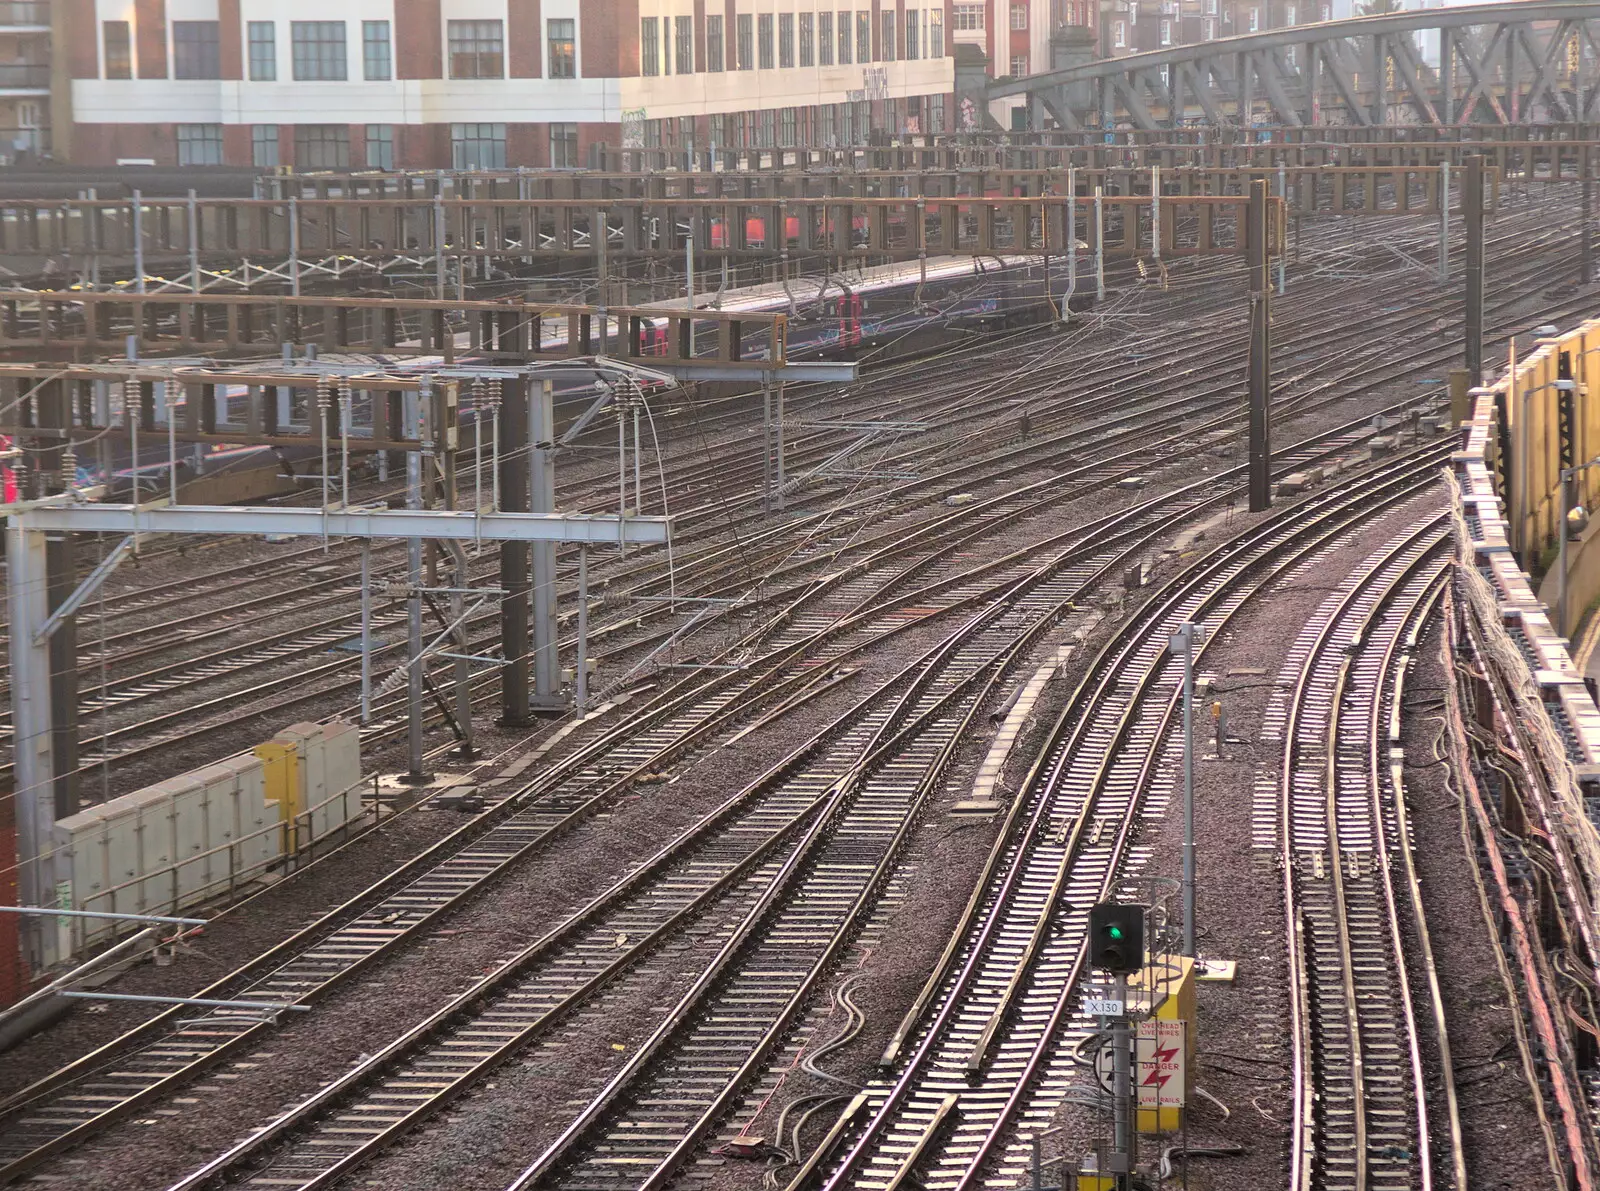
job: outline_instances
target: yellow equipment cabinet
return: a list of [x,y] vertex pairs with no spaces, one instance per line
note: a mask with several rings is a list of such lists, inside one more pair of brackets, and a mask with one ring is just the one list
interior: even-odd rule
[[283,825],[283,852],[291,856],[297,848],[296,831],[297,817],[301,810],[301,796],[300,756],[296,743],[275,740],[254,746],[253,753],[262,762],[265,798],[269,801],[276,801]]
[[[1196,973],[1193,959],[1178,955],[1156,955],[1150,964],[1129,978],[1129,999],[1133,1004],[1155,1002],[1154,1020],[1183,1023],[1183,1100],[1186,1105],[1192,1096],[1193,1057],[1196,1052]],[[1169,1134],[1182,1130],[1183,1108],[1173,1107],[1140,1107],[1137,1111],[1137,1129],[1142,1134]]]

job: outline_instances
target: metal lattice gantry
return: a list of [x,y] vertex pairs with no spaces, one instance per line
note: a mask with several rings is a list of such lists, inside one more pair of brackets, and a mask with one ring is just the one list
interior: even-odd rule
[[1058,44],[1058,70],[990,84],[985,93],[989,100],[1026,95],[1036,128],[1046,115],[1067,130],[1123,124],[1154,130],[1201,118],[1210,124],[1375,125],[1411,122],[1421,125],[1500,124],[1591,119],[1595,115],[1600,46],[1596,39],[1600,4],[1524,1],[1385,14],[1291,27],[1120,57],[1070,63],[1067,40]]

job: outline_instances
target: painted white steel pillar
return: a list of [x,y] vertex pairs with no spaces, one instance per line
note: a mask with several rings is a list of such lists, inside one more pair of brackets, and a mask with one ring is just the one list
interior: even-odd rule
[[[56,864],[52,855],[54,830],[54,767],[48,638],[35,639],[49,617],[45,533],[23,531],[15,518],[8,520],[6,531],[8,597],[10,621],[11,702],[13,727],[16,834],[19,902],[24,905],[50,905],[58,903]],[[52,964],[64,954],[55,919],[32,918],[23,923],[24,950],[30,964],[36,968]]]
[[[532,563],[534,692],[537,704],[548,707],[561,703],[560,675],[557,641],[556,543],[536,542],[531,545]],[[530,406],[529,415],[532,472],[531,477],[532,513],[549,514],[555,512],[553,382],[534,380],[527,387]]]

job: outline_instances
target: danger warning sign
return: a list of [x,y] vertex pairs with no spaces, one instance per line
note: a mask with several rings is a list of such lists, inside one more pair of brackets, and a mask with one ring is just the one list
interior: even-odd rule
[[1135,1055],[1135,1077],[1138,1107],[1143,1108],[1183,1107],[1185,1103],[1185,1022],[1178,1020],[1153,1019],[1138,1022]]

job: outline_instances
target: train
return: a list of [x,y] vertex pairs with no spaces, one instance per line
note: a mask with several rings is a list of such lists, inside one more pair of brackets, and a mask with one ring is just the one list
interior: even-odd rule
[[[1051,266],[1048,290],[1042,257],[1001,255],[992,257],[954,256],[876,266],[845,276],[812,277],[697,295],[695,308],[723,312],[788,313],[787,352],[790,358],[837,358],[948,327],[991,328],[1036,318],[1049,302],[1064,302],[1068,271],[1063,261]],[[667,324],[665,319],[646,319],[639,330],[642,355],[667,355]],[[740,352],[743,358],[760,358],[766,350],[764,335],[750,334]],[[721,350],[710,327],[697,338],[697,353],[713,357]],[[552,348],[564,342],[564,332],[558,330],[546,343]],[[1085,303],[1087,291],[1075,295],[1076,306]]]

